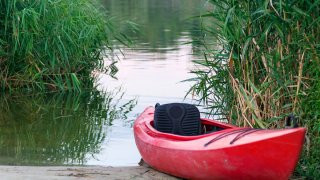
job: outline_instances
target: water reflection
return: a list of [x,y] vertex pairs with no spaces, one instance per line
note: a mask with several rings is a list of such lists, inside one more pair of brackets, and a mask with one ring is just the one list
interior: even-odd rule
[[[186,94],[192,84],[189,82],[180,82],[194,76],[189,73],[194,67],[193,60],[203,58],[195,54],[198,49],[198,41],[204,37],[200,32],[200,26],[201,22],[199,18],[190,19],[190,17],[199,15],[204,4],[205,0],[102,0],[110,15],[125,20],[130,20],[140,25],[140,30],[138,34],[129,34],[134,41],[134,46],[129,48],[122,47],[122,53],[115,52],[115,55],[119,61],[117,64],[119,70],[116,75],[117,80],[110,78],[107,74],[99,73],[98,88],[104,89],[122,86],[126,91],[124,99],[129,99],[134,97],[138,97],[138,104],[130,115],[130,119],[135,119],[147,106],[151,106],[157,103],[161,104],[175,102],[194,103],[190,95],[185,99]],[[111,135],[109,148],[99,154],[98,158],[109,157],[110,162],[91,162],[88,164],[120,166],[137,165],[141,157],[135,146],[132,129],[124,128],[120,123],[113,127],[115,131]],[[121,153],[121,158],[117,156],[115,152]]]
[[103,4],[110,14],[123,20],[129,20],[138,24],[140,29],[139,34],[130,34],[130,31],[125,32],[130,35],[137,45],[137,49],[141,49],[153,52],[159,52],[164,53],[171,50],[176,50],[181,43],[182,42],[177,41],[183,37],[187,37],[192,40],[190,42],[194,43],[198,42],[198,39],[202,37],[200,29],[201,24],[199,18],[189,18],[195,16],[200,16],[205,0],[132,0],[102,0]]
[[[124,47],[121,49],[123,54],[119,53],[115,53],[120,62],[116,63],[119,70],[116,75],[117,80],[111,78],[107,75],[103,73],[99,74],[99,88],[109,88],[122,86],[126,91],[126,98],[139,97],[139,102],[134,112],[141,113],[146,106],[154,105],[156,103],[184,102],[191,103],[193,102],[191,94],[185,98],[186,94],[191,86],[193,82],[180,82],[187,79],[194,78],[194,75],[190,73],[195,67],[193,60],[202,59],[202,53],[199,57],[199,42],[204,38],[204,34],[201,33],[201,19],[195,17],[202,14],[204,10],[206,0],[113,0],[101,0],[110,15],[120,19],[132,21],[140,25],[140,31],[136,34],[129,34],[134,41],[134,46],[129,48]],[[211,37],[206,37],[209,41]]]
[[93,91],[80,94],[65,93],[67,94],[56,94],[38,95],[15,97],[0,97],[0,164],[21,165],[55,165],[78,164],[85,164],[89,159],[100,151],[102,145],[107,135],[108,129],[115,119],[125,119],[126,114],[130,112],[135,104],[134,100],[121,104],[119,99],[114,98],[121,98],[123,94],[107,93]]

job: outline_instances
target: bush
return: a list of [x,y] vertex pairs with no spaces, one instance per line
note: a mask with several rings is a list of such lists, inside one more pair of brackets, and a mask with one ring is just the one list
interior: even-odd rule
[[34,90],[35,89],[43,91],[50,90],[74,90],[79,91],[83,88],[92,86],[94,78],[91,74],[93,70],[105,71],[105,66],[102,57],[107,52],[112,49],[112,39],[115,37],[120,40],[125,37],[117,32],[113,23],[98,10],[90,0],[67,0],[59,1],[55,0],[51,1],[47,0],[38,1],[26,0],[13,0],[11,1],[1,1],[0,6],[1,10],[0,15],[0,85],[2,91],[22,89]]
[[197,75],[196,82],[191,91],[199,96],[201,101],[205,102],[214,114],[219,114],[230,122],[238,125],[265,128],[283,128],[286,115],[293,113],[299,117],[301,126],[308,126],[308,134],[309,142],[301,162],[312,168],[301,168],[303,176],[314,172],[319,172],[319,147],[320,142],[319,138],[320,126],[319,120],[320,82],[320,62],[319,58],[320,50],[320,25],[319,16],[320,10],[319,1],[302,0],[298,1],[248,1],[226,0],[210,0],[213,9],[202,17],[210,18],[215,22],[215,26],[203,25],[203,30],[216,36],[218,43],[215,50],[208,48],[205,52],[205,60],[195,62],[205,67],[193,72]]

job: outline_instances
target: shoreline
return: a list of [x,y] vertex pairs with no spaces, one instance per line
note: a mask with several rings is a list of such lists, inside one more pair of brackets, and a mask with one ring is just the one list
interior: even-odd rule
[[178,178],[162,173],[151,168],[146,166],[136,166],[122,167],[118,167],[88,166],[16,166],[0,165],[0,179],[9,180],[33,180],[52,179],[59,180],[82,179],[134,179],[163,180],[163,179],[170,180],[177,180]]

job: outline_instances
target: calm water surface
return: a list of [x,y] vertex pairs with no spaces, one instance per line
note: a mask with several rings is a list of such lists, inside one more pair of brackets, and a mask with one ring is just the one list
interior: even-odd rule
[[92,165],[115,166],[136,166],[140,159],[140,155],[135,146],[132,128],[133,122],[146,106],[152,106],[156,103],[184,102],[193,103],[190,96],[184,97],[192,83],[180,81],[194,77],[188,72],[194,68],[192,61],[203,57],[193,55],[196,50],[196,44],[191,42],[201,38],[199,29],[200,25],[200,19],[187,19],[190,17],[199,15],[205,1],[185,0],[102,0],[108,13],[122,20],[129,20],[139,24],[140,31],[136,33],[128,32],[135,43],[131,48],[121,48],[123,54],[115,52],[118,61],[117,66],[119,70],[114,79],[105,74],[99,74],[99,91],[91,92],[86,92],[80,95],[64,94],[59,94],[7,97],[0,97],[0,164],[25,165]]

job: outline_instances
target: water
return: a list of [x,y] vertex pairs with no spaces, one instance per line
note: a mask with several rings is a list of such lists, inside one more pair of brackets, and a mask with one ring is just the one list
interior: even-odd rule
[[199,15],[205,1],[183,0],[102,0],[108,13],[123,21],[129,20],[139,24],[140,32],[136,33],[127,32],[134,41],[134,46],[129,48],[121,47],[123,55],[119,52],[115,52],[119,61],[117,65],[119,71],[114,79],[105,74],[99,74],[99,91],[87,92],[80,95],[68,94],[59,94],[7,97],[0,97],[0,164],[23,165],[91,165],[114,166],[136,166],[140,159],[140,155],[135,146],[132,127],[134,121],[141,112],[148,106],[152,106],[158,103],[182,102],[193,103],[192,96],[185,96],[192,83],[190,82],[180,82],[194,76],[189,73],[194,67],[192,61],[203,57],[194,55],[197,50],[196,41],[201,37],[200,30],[200,20],[196,18],[190,20],[190,17]]
[[19,165],[56,165],[79,164],[86,164],[88,160],[93,159],[95,154],[101,154],[101,148],[110,135],[110,128],[115,120],[126,119],[127,112],[131,111],[136,101],[131,101],[126,104],[121,104],[118,100],[122,94],[120,93],[105,93],[96,91],[86,92],[80,94],[43,94],[28,96],[0,96],[0,164]]
[[[104,4],[110,15],[118,18],[122,20],[128,20],[139,24],[140,31],[135,34],[130,34],[135,43],[133,47],[120,49],[124,55],[118,54],[119,62],[117,65],[120,71],[116,74],[117,80],[113,79],[106,75],[101,75],[100,78],[101,89],[117,87],[122,86],[126,91],[126,98],[138,98],[139,102],[137,106],[142,110],[147,106],[153,105],[157,102],[162,103],[166,103],[178,101],[179,102],[183,101],[186,94],[192,84],[191,82],[180,82],[195,76],[188,72],[195,68],[192,60],[202,59],[202,56],[193,55],[199,50],[198,46],[195,42],[202,38],[200,31],[201,22],[199,18],[191,18],[200,15],[205,5],[205,1],[183,0],[141,0],[137,1],[129,0],[103,0]],[[187,102],[192,98],[188,95]]]
[[[136,106],[129,115],[129,119],[134,119],[148,106],[154,106],[157,102],[161,104],[175,102],[183,102],[192,103],[192,97],[189,96],[185,97],[192,84],[191,82],[180,82],[186,79],[194,77],[190,72],[194,67],[192,60],[203,58],[198,56],[194,55],[197,50],[196,44],[190,42],[195,41],[201,38],[200,30],[200,22],[198,18],[190,19],[190,17],[199,15],[204,5],[204,1],[185,0],[141,0],[137,1],[129,0],[104,0],[105,8],[109,11],[111,15],[121,19],[133,21],[139,24],[140,33],[131,35],[135,42],[134,47],[121,49],[124,55],[118,54],[119,61],[118,65],[119,71],[116,75],[117,80],[102,74],[99,81],[101,89],[111,89],[115,87],[122,87],[125,91],[124,99],[131,99],[136,98],[138,102]],[[108,152],[104,154],[112,155],[112,160],[100,163],[100,165],[106,164],[113,165],[136,165],[140,158],[140,156],[136,149],[132,132],[132,128],[124,128],[120,125],[113,128],[114,136],[111,137],[112,142],[107,145]],[[89,164],[95,164],[96,162],[89,162]]]

